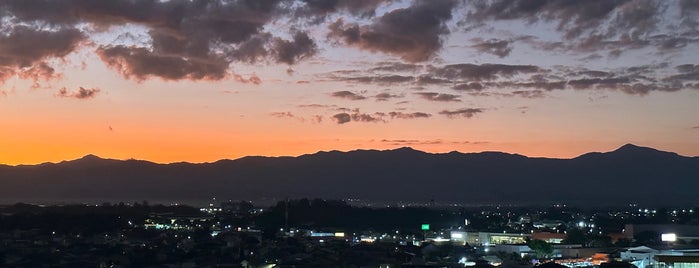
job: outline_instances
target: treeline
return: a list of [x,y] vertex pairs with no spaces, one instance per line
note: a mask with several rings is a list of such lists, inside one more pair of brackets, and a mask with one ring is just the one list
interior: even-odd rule
[[0,231],[17,230],[29,230],[33,229],[48,230],[64,233],[73,233],[90,234],[113,231],[131,227],[135,224],[142,224],[151,213],[167,213],[193,215],[200,213],[197,208],[186,206],[149,205],[146,201],[142,203],[136,203],[129,205],[123,203],[115,204],[105,203],[99,206],[78,204],[55,206],[42,206],[20,203],[0,208]]
[[279,202],[255,218],[255,223],[268,229],[275,229],[284,228],[288,223],[288,227],[311,228],[324,228],[331,230],[359,231],[364,230],[387,231],[400,230],[406,232],[420,233],[421,224],[430,224],[432,230],[446,227],[457,226],[464,220],[457,214],[451,212],[431,209],[423,207],[387,208],[354,207],[347,204],[343,201],[316,199],[299,199]]

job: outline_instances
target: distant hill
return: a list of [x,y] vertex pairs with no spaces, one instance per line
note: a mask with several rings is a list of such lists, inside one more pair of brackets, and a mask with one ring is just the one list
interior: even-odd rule
[[102,159],[92,154],[76,160],[36,165],[0,166],[0,202],[59,201],[103,200],[108,201],[206,200],[214,196],[223,199],[246,199],[315,197],[333,199],[354,198],[385,201],[421,201],[454,202],[478,204],[549,204],[553,202],[566,202],[583,205],[620,205],[632,202],[650,204],[699,205],[699,157],[687,157],[668,152],[627,144],[612,152],[588,153],[572,159],[531,158],[520,155],[496,152],[431,154],[407,148],[382,151],[368,150],[320,152],[296,157],[250,157],[199,164],[184,163],[160,164],[144,161]]

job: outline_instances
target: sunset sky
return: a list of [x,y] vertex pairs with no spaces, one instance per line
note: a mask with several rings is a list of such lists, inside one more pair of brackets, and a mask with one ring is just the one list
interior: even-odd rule
[[591,151],[611,151],[627,142],[691,156],[699,156],[699,1],[629,0],[414,1],[368,0],[129,1],[57,0],[1,0],[0,13],[0,163],[15,165],[70,160],[89,154],[118,159],[136,158],[158,162],[206,162],[255,155],[299,155],[325,150],[386,149],[408,146],[428,152],[466,152],[499,151],[534,156],[569,158]]

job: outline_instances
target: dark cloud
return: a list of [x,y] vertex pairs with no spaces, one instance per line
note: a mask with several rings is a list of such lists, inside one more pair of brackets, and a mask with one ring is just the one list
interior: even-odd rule
[[416,83],[419,85],[426,85],[437,84],[437,85],[441,84],[445,84],[452,83],[452,81],[448,79],[439,78],[429,75],[421,75],[417,78]]
[[[430,65],[415,70],[406,66],[408,72],[413,72],[413,76],[405,76],[399,72],[392,76],[405,77],[399,81],[407,85],[413,85],[412,89],[421,90],[433,87],[442,87],[446,86],[457,91],[465,91],[472,96],[488,96],[537,98],[546,97],[545,91],[575,89],[614,90],[633,95],[643,95],[656,91],[672,92],[685,88],[695,88],[695,81],[699,81],[699,68],[692,64],[681,65],[676,68],[677,72],[673,75],[667,62],[662,63],[607,70],[598,70],[579,67],[555,66],[550,69],[546,69],[533,65],[473,64],[468,63],[439,66]],[[325,76],[331,80],[381,84],[381,77],[393,77],[374,73],[377,71],[347,70],[333,72]],[[420,92],[415,94],[428,100],[443,101],[458,101],[458,95],[442,94],[431,92]],[[502,92],[486,92],[490,90],[503,90],[513,90],[508,93]],[[383,101],[387,95],[382,93],[376,98]]]
[[375,97],[377,101],[387,101],[390,99],[396,98],[400,98],[404,97],[403,95],[399,95],[387,93],[388,92],[382,92],[384,93],[380,93],[375,96],[373,97]]
[[0,34],[0,83],[2,83],[10,77],[16,75],[23,79],[30,79],[34,81],[34,87],[38,86],[38,80],[46,80],[60,76],[55,71],[46,61],[55,58],[62,58],[76,49],[86,38],[80,31],[73,29],[59,29],[54,31],[31,28],[27,26],[18,25],[10,28],[5,34]]
[[670,76],[665,80],[668,81],[699,81],[699,65],[689,64],[683,64],[685,65],[680,65],[675,68],[681,73],[679,74]]
[[120,45],[116,46],[102,46],[96,50],[101,59],[109,66],[119,72],[126,78],[135,78],[138,80],[144,80],[153,77],[159,77],[165,80],[179,80],[183,79],[200,80],[220,80],[228,75],[228,62],[220,58],[186,58],[154,53],[145,48],[139,47],[130,47]]
[[474,48],[481,53],[487,53],[495,55],[501,58],[508,56],[512,50],[511,41],[507,40],[495,39],[484,40],[480,39],[471,40],[476,43],[470,47]]
[[572,80],[568,81],[568,85],[572,86],[575,89],[580,89],[601,88],[612,89],[631,82],[631,79],[627,77],[612,77],[610,78],[588,78]]
[[413,93],[427,100],[433,101],[450,102],[452,101],[457,102],[462,101],[458,98],[461,96],[450,94],[439,93],[433,92],[420,92],[416,93]]
[[281,39],[277,39],[274,45],[274,49],[277,62],[284,63],[291,65],[305,58],[311,57],[317,53],[317,46],[313,40],[304,32],[296,32],[293,36],[293,40],[290,41]]
[[359,109],[340,108],[336,109],[337,111],[341,111],[341,113],[334,114],[332,118],[336,123],[341,124],[352,122],[356,122],[385,123],[390,120],[397,119],[411,119],[428,118],[432,116],[431,114],[422,112],[415,112],[409,113],[396,111],[392,111],[387,113],[382,112],[366,113],[361,112]]
[[243,76],[236,74],[233,75],[234,80],[243,83],[251,83],[257,85],[261,84],[262,82],[262,81],[258,76],[253,74],[247,78],[244,78]]
[[372,114],[361,113],[357,111],[357,112],[350,114],[352,121],[359,122],[385,122],[382,117],[386,115],[382,113],[376,113],[372,115]]
[[397,62],[382,62],[381,64],[380,62],[378,67],[371,68],[369,71],[374,72],[392,72],[390,73],[399,72],[414,72],[419,70],[423,68],[423,66],[422,65]]
[[[263,60],[271,55],[271,52],[267,48],[268,44],[275,40],[278,44],[285,41],[281,39],[274,39],[271,34],[267,33],[258,33],[238,45],[237,49],[232,50],[228,52],[230,58],[241,62],[248,63],[255,63]],[[280,62],[280,60],[275,60],[276,62]],[[279,53],[276,54],[279,56]]]
[[89,99],[95,97],[101,90],[97,88],[89,88],[79,87],[78,91],[73,92],[69,92],[66,87],[62,87],[59,91],[57,95],[57,96],[62,97],[81,99]]
[[444,115],[450,118],[462,117],[467,118],[471,118],[477,114],[483,112],[484,110],[480,108],[463,108],[465,109],[451,110],[444,110],[440,112],[439,113],[439,114]]
[[[10,68],[6,69],[8,70],[7,74],[11,76],[13,74],[17,75],[19,78],[33,81],[32,88],[37,88],[41,87],[39,81],[48,81],[48,80],[60,78],[62,75],[56,72],[55,69],[44,62],[40,62],[35,64],[30,67],[20,69],[16,71]],[[0,70],[0,83],[4,81],[3,75]]]
[[518,74],[523,74],[536,73],[542,71],[539,67],[531,65],[516,65],[494,64],[484,64],[480,65],[472,64],[454,64],[433,68],[430,73],[436,76],[452,80],[457,80],[459,79],[475,81],[489,80],[493,80],[500,77],[511,77]]
[[[464,23],[470,29],[481,27],[492,21],[508,21],[517,20],[528,24],[543,23],[552,23],[556,30],[562,34],[563,40],[545,41],[529,38],[524,41],[540,49],[568,52],[595,52],[604,51],[615,57],[628,50],[649,47],[655,48],[661,52],[681,48],[698,40],[687,37],[699,34],[696,30],[698,10],[693,0],[672,1],[650,0],[595,0],[589,1],[505,0],[483,1],[469,1],[471,8]],[[681,18],[675,21],[666,19],[674,15],[678,8]],[[661,30],[665,34],[654,34]]]
[[413,82],[415,78],[411,76],[407,76],[395,74],[391,75],[383,75],[369,74],[371,75],[358,74],[354,72],[348,75],[348,72],[339,71],[329,73],[328,78],[333,80],[346,82],[351,83],[375,84],[380,85],[391,85],[396,84]]
[[[282,39],[264,31],[264,26],[284,15],[284,10],[290,6],[278,4],[283,0],[203,1],[89,1],[77,0],[55,1],[50,0],[36,1],[9,0],[0,3],[3,20],[17,26],[9,28],[3,24],[2,30],[11,32],[0,37],[0,66],[15,68],[25,67],[50,57],[59,58],[75,50],[79,43],[87,38],[80,30],[107,31],[113,26],[134,25],[145,27],[150,38],[150,45],[128,45],[120,44],[99,46],[97,52],[103,61],[126,77],[140,80],[157,77],[167,80],[218,80],[228,77],[229,65],[236,61],[251,63],[269,60],[280,63],[292,64],[315,55],[317,48],[315,42],[304,31],[291,32],[291,40]],[[2,56],[9,52],[13,54],[11,58]],[[350,7],[355,4],[341,4]]]
[[339,91],[331,93],[331,96],[341,98],[352,100],[361,100],[366,99],[366,97],[359,94],[348,91]]
[[352,23],[346,23],[341,18],[329,26],[330,32],[329,37],[341,40],[346,44],[374,52],[381,52],[400,56],[404,61],[417,62],[428,60],[442,47],[441,35],[449,33],[445,23],[450,17],[456,2],[451,0],[417,0],[410,7],[390,11],[379,18],[369,25],[362,26]]
[[694,0],[680,0],[681,15],[683,19],[683,23],[692,27],[696,27],[699,23],[699,3]]
[[392,2],[392,0],[303,0],[307,8],[299,11],[299,16],[305,15],[306,16],[310,15],[321,16],[338,11],[346,11],[352,14],[368,17],[375,15],[375,9],[380,5],[384,3]]
[[271,116],[279,118],[292,118],[295,116],[290,112],[274,112],[269,114],[271,115]]
[[466,83],[458,84],[452,87],[454,90],[467,91],[480,91],[484,89],[484,88],[483,84],[476,82],[472,82],[470,83]]
[[539,90],[531,90],[529,91],[515,91],[511,92],[512,95],[525,98],[532,98],[530,99],[537,98],[542,98],[546,97],[546,95],[543,91]]
[[349,122],[353,119],[352,118],[348,113],[339,113],[332,116],[333,120],[338,124],[344,124]]
[[543,79],[537,79],[533,82],[511,82],[507,81],[501,82],[497,82],[492,85],[501,88],[516,88],[514,89],[523,88],[531,88],[540,89],[548,91],[555,90],[561,90],[566,88],[567,81],[550,81]]
[[15,67],[29,67],[48,58],[60,58],[65,56],[76,49],[80,43],[86,38],[80,31],[73,29],[62,29],[55,31],[36,29],[19,25],[14,27],[7,33],[0,35],[0,66]]
[[474,1],[473,4],[474,9],[468,15],[469,20],[474,21],[481,21],[489,19],[502,20],[509,20],[520,19],[532,23],[542,20],[555,21],[559,23],[557,29],[564,32],[567,38],[571,38],[579,36],[586,31],[600,26],[606,17],[612,14],[615,9],[625,4],[629,0],[602,0],[580,1],[553,1],[539,0],[535,1],[527,0],[497,0],[493,1]]
[[432,116],[432,115],[427,113],[421,112],[405,113],[401,112],[397,112],[393,111],[395,112],[389,112],[388,114],[391,118],[392,119],[405,119],[424,118],[428,118]]

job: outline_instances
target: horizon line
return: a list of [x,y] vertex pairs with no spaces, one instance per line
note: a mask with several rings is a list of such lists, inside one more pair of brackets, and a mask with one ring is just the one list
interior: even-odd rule
[[529,158],[562,159],[574,159],[587,154],[594,153],[604,153],[613,152],[627,146],[650,149],[662,152],[673,153],[683,157],[698,157],[694,156],[681,155],[675,152],[661,150],[651,147],[643,146],[630,143],[626,143],[608,151],[589,151],[573,157],[568,158],[539,156],[531,156],[518,153],[491,150],[464,152],[456,150],[437,152],[432,152],[416,149],[410,146],[398,146],[393,148],[385,149],[359,148],[345,151],[341,150],[319,150],[312,153],[304,153],[296,155],[279,155],[275,156],[269,155],[248,155],[235,158],[222,158],[211,161],[196,162],[184,161],[162,162],[158,162],[145,159],[131,158],[121,159],[117,158],[103,157],[92,153],[88,153],[78,158],[62,160],[56,162],[48,161],[36,163],[28,163],[12,164],[0,163],[0,165],[13,167],[26,166],[33,166],[49,164],[57,164],[79,160],[90,156],[105,160],[126,161],[142,161],[160,165],[179,164],[206,164],[215,163],[221,161],[234,161],[245,158],[252,157],[277,158],[293,158],[322,153],[338,152],[343,153],[347,153],[359,151],[378,151],[380,152],[393,151],[406,148],[416,151],[428,154],[436,154],[434,155],[453,153],[469,154],[492,153],[499,153],[523,156]]

